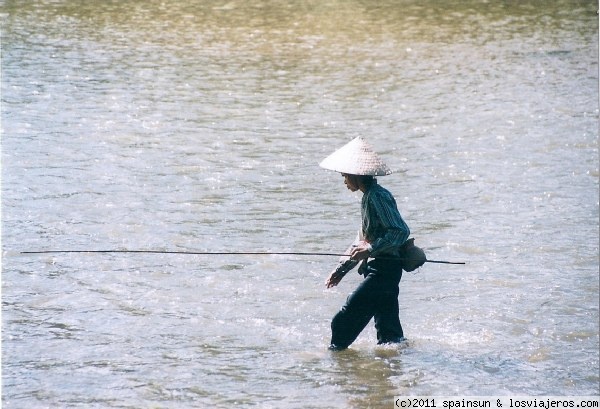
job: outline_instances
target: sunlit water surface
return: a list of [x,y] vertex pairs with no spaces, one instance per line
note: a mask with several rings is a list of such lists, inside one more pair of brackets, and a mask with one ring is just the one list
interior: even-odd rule
[[[592,1],[221,1],[4,1],[2,5],[2,324],[3,404],[5,408],[72,407],[143,407],[392,408],[394,395],[598,395],[598,39],[597,4]],[[371,325],[345,353],[328,353],[329,321],[361,278],[352,272],[335,290],[325,290],[323,283],[337,258],[296,256],[200,256],[113,254],[21,255],[22,250],[91,249],[342,252],[358,228],[360,196],[346,190],[339,175],[319,169],[318,161],[357,135],[365,135],[397,173],[379,180],[393,192],[418,244],[434,259],[466,261],[466,266],[425,265],[416,273],[405,273],[400,288],[401,319],[409,342],[401,347],[377,347]]]

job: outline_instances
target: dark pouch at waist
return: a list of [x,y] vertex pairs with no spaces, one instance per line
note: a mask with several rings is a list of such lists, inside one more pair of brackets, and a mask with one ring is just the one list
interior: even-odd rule
[[402,266],[403,270],[410,272],[415,270],[421,266],[427,261],[426,256],[424,251],[420,248],[414,245],[414,238],[410,238],[399,248],[399,252],[400,262]]

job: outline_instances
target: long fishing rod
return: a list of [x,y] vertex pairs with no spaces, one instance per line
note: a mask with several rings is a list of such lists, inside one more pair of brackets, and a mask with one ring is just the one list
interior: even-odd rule
[[[262,251],[224,252],[226,251],[180,251],[158,250],[41,250],[39,251],[21,251],[20,254],[46,254],[69,253],[98,253],[102,254],[117,253],[130,253],[153,254],[167,254],[190,255],[286,255],[309,256],[337,256],[339,257],[350,256],[347,254],[316,252],[284,252]],[[425,262],[443,264],[451,264],[462,265],[467,264],[464,262],[457,262],[437,260],[432,260],[426,259]],[[407,260],[403,258],[394,258],[392,259]]]

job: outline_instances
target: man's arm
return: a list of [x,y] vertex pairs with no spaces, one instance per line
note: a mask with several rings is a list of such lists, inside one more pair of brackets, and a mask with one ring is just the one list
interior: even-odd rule
[[334,271],[332,271],[330,275],[326,281],[326,287],[329,288],[336,286],[351,269],[355,267],[358,263],[356,260],[349,259],[344,262],[339,264]]
[[331,272],[325,284],[328,289],[335,286],[342,280],[344,276],[358,264],[359,260],[356,260],[351,257],[352,251],[361,243],[360,239],[361,235],[360,231],[359,231],[355,240],[352,244],[343,254],[348,254],[348,256],[343,256],[340,258],[338,266]]

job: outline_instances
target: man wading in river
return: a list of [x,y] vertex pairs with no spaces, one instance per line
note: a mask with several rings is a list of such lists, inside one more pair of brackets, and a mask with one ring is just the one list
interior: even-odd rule
[[330,350],[342,350],[351,345],[373,317],[377,332],[378,344],[398,343],[404,340],[402,327],[399,318],[398,294],[402,270],[398,257],[400,248],[409,237],[410,231],[399,212],[395,200],[390,192],[379,185],[373,176],[384,176],[392,173],[379,157],[362,137],[358,137],[333,153],[319,164],[323,168],[340,172],[348,189],[353,192],[360,190],[363,194],[361,205],[362,226],[354,243],[346,252],[350,257],[343,257],[326,281],[327,289],[336,286],[348,272],[361,262],[358,272],[365,277],[331,322],[332,336]]

